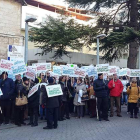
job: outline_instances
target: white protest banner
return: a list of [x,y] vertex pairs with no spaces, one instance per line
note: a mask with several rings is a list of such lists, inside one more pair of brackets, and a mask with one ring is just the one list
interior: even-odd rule
[[109,67],[109,72],[107,73],[112,74],[117,74],[118,72],[117,71],[117,67],[115,66],[109,66],[108,69]]
[[22,61],[13,61],[14,63],[14,65],[21,64],[19,63],[24,63],[24,61],[20,60]]
[[1,59],[0,67],[2,70],[3,71],[8,71],[12,70],[12,67],[14,64],[12,61]]
[[30,90],[28,94],[28,98],[31,96],[37,91],[40,84],[38,83],[37,85],[33,86],[31,90]]
[[140,77],[140,69],[131,69],[131,72],[130,77]]
[[8,45],[8,60],[13,61],[21,60],[24,61],[24,48],[25,50],[24,46],[18,46],[12,45]]
[[15,75],[14,76],[12,69],[11,71],[7,71],[8,75],[8,79],[9,78],[13,79],[14,82],[16,80]]
[[119,72],[119,76],[127,76],[125,75],[130,76],[131,74],[131,70],[127,68],[122,68],[124,69],[120,69]]
[[85,77],[86,75],[86,71],[83,69],[78,68],[74,70],[74,75],[78,76],[79,77]]
[[26,73],[27,71],[25,63],[20,63],[22,64],[13,65],[12,67],[13,75],[16,75]]
[[108,73],[109,69],[108,70],[109,64],[99,64],[95,67],[97,68],[97,73]]
[[49,84],[45,83],[40,83],[40,88],[42,85],[46,86]]
[[61,68],[60,66],[53,66],[53,73],[59,75],[60,77],[62,73]]
[[27,66],[30,68],[35,71],[36,75],[37,73],[37,67],[35,66]]
[[0,87],[0,96],[4,94],[3,93]]
[[64,67],[63,67],[62,71],[62,75],[69,75],[67,76],[72,75],[74,74],[74,68],[73,68],[66,66]]
[[63,95],[63,93],[60,85],[52,85],[50,86],[46,86],[46,89],[48,97],[52,97],[56,96]]
[[37,66],[37,73],[40,73],[45,72],[49,70],[51,70],[51,63],[38,63]]
[[90,77],[93,76],[97,76],[97,72],[96,68],[92,65],[88,66],[82,66],[81,68],[85,70],[86,71],[88,76]]
[[25,74],[26,77],[33,80],[34,82],[36,74],[34,70],[29,67],[27,67],[27,72]]
[[67,64],[67,66],[75,69],[77,68],[77,65],[73,64]]

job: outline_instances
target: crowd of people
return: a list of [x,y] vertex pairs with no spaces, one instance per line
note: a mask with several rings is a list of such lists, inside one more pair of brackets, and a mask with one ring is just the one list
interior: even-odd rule
[[[85,115],[89,115],[91,119],[92,118],[97,117],[99,121],[105,120],[106,121],[110,121],[108,116],[113,117],[114,115],[114,107],[116,107],[116,114],[118,117],[122,117],[121,112],[121,105],[127,105],[127,110],[130,114],[130,118],[138,118],[137,114],[139,110],[138,108],[139,94],[140,90],[137,82],[137,78],[133,78],[130,80],[128,76],[118,77],[116,73],[111,76],[109,76],[105,80],[102,73],[98,73],[98,79],[94,80],[94,77],[76,78],[71,78],[67,76],[60,76],[58,82],[55,77],[51,77],[49,71],[44,74],[41,73],[39,77],[35,78],[35,80],[31,80],[26,77],[21,78],[21,74],[16,76],[16,81],[14,81],[8,77],[8,72],[3,72],[0,78],[0,87],[3,94],[0,97],[0,124],[8,125],[9,123],[13,123],[18,126],[24,125],[29,125],[33,127],[38,126],[38,120],[46,120],[48,125],[42,129],[56,129],[58,126],[58,121],[63,121],[67,119],[69,120],[71,117],[75,117],[77,119],[83,118]],[[48,85],[52,86],[60,83],[63,95],[51,97],[49,99],[45,86]],[[38,89],[32,96],[28,97],[30,91],[37,83],[44,83],[39,85]],[[27,103],[23,105],[18,105],[19,98],[25,102],[27,98]],[[29,122],[26,124],[25,122],[26,119]]]

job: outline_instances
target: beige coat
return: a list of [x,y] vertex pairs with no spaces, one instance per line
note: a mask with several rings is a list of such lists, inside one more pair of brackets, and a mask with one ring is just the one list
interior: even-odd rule
[[77,92],[78,94],[80,89],[81,90],[83,91],[83,94],[87,92],[86,87],[86,85],[82,83],[82,84],[76,86],[76,92],[74,100],[74,105],[77,106],[81,105],[85,105],[85,102],[78,103],[78,96]]

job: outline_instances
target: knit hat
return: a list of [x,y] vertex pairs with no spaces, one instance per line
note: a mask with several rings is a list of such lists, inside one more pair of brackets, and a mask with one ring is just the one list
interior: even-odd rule
[[52,77],[51,76],[48,80],[49,84],[53,84],[54,81]]
[[98,77],[102,75],[103,75],[103,73],[99,73],[98,76]]
[[137,82],[137,79],[136,78],[132,78],[132,82]]

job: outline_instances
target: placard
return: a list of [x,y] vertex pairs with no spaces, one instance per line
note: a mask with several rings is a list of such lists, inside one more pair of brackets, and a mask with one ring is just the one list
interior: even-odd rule
[[40,73],[44,72],[44,73],[48,71],[49,70],[51,70],[51,63],[38,63],[37,66],[37,73]]
[[74,75],[78,76],[79,77],[85,77],[86,75],[86,71],[83,69],[78,68],[74,70]]
[[62,75],[67,75],[67,76],[75,74],[74,73],[74,68],[73,68],[66,66],[64,67],[63,67],[62,71]]
[[12,70],[12,66],[14,65],[14,62],[7,60],[1,59],[0,67],[2,70],[3,71],[8,71]]
[[60,77],[62,73],[61,68],[60,66],[53,66],[53,73],[59,75]]
[[60,85],[52,85],[50,86],[46,86],[46,88],[47,94],[49,98],[52,97],[63,95],[63,93]]
[[131,68],[131,72],[130,77],[140,77],[140,69],[134,69],[132,70]]
[[20,63],[22,64],[14,65],[12,67],[13,75],[16,75],[26,73],[27,71],[25,63]]
[[27,72],[25,74],[26,77],[33,80],[34,82],[36,75],[36,74],[34,70],[32,68],[28,67],[27,68]]
[[38,83],[37,85],[33,86],[31,90],[30,90],[28,94],[28,99],[30,97],[37,91],[40,84]]
[[96,66],[97,70],[97,73],[108,73],[109,71],[109,67],[108,69],[109,65],[110,64],[100,64]]

